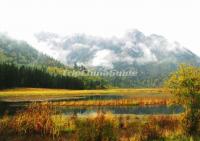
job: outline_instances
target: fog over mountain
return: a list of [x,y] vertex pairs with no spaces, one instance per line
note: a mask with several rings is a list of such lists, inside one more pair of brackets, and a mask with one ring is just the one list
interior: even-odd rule
[[141,32],[137,30],[133,30],[126,33],[124,37],[118,38],[114,37],[112,38],[106,38],[90,36],[83,34],[77,34],[70,36],[62,36],[52,33],[42,32],[35,34],[35,36],[43,51],[58,60],[67,65],[72,65],[76,62],[77,63],[82,64],[88,67],[102,67],[111,69],[116,67],[118,63],[123,64],[127,66],[138,65],[154,64],[171,63],[175,64],[184,63],[189,63],[198,64],[200,61],[199,57],[183,46],[177,42],[170,42],[162,36],[154,34],[146,36]]
[[[117,72],[123,71],[132,72],[137,75],[130,75],[121,77],[117,75],[112,77],[103,77],[110,85],[118,87],[158,87],[163,85],[163,83],[170,73],[177,69],[178,64],[185,63],[200,66],[200,58],[177,42],[170,42],[162,36],[154,34],[152,35],[146,36],[141,32],[137,30],[133,30],[128,32],[121,38],[114,37],[110,38],[106,38],[84,35],[86,34],[78,34],[70,36],[61,36],[53,33],[43,32],[36,34],[36,44],[32,43],[32,46],[24,41],[15,40],[4,35],[0,36],[0,62],[14,63],[19,65],[42,66],[64,68],[63,62],[67,66],[75,66],[74,69],[84,68],[84,70],[92,71]],[[78,68],[77,64],[82,66]],[[40,53],[41,51],[47,55]],[[38,51],[34,48],[38,48]]]
[[0,33],[0,64],[3,63],[8,63],[20,65],[37,66],[43,66],[50,67],[48,66],[55,67],[64,67],[64,65],[58,61],[47,55],[45,55],[40,52],[39,52],[29,44],[27,42],[14,39],[2,33]]

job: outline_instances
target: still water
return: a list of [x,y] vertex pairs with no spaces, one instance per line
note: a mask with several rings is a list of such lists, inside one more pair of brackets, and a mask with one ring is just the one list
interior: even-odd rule
[[[173,105],[169,106],[163,105],[155,105],[151,106],[70,106],[56,107],[56,109],[59,113],[67,115],[73,114],[84,115],[89,115],[95,113],[99,112],[97,111],[102,111],[107,113],[118,114],[132,114],[141,115],[160,114],[176,114],[184,112],[184,108],[182,106],[178,105]],[[2,114],[6,112],[11,115],[12,115],[16,113],[16,111],[25,109],[25,103],[0,103],[0,115],[4,115]]]
[[141,115],[158,114],[175,114],[179,113],[184,112],[184,108],[183,107],[178,105],[168,106],[163,105],[157,106],[153,105],[155,106],[91,106],[73,107],[59,107],[58,109],[60,113],[65,114],[72,114],[85,115],[89,115],[95,113],[96,113],[99,111],[108,112],[114,114],[132,114]]
[[[55,107],[55,108],[59,113],[67,115],[73,114],[84,115],[88,115],[99,112],[99,111],[108,112],[114,114],[131,114],[142,115],[161,114],[176,114],[184,112],[184,108],[182,106],[178,105],[173,105],[169,106],[165,105],[161,105],[143,106],[136,105],[132,106],[71,106]],[[108,100],[113,99],[111,100],[129,98],[130,96],[128,95],[110,94],[108,95],[93,95],[75,96],[63,98],[59,98],[49,99],[48,101],[54,102],[65,101],[80,101],[97,100]],[[0,116],[2,116],[5,112],[11,115],[15,114],[17,112],[16,111],[25,109],[28,104],[31,102],[27,102],[23,101],[24,102],[0,102]],[[138,95],[142,97],[142,94]],[[154,94],[150,95],[153,96],[153,95]]]

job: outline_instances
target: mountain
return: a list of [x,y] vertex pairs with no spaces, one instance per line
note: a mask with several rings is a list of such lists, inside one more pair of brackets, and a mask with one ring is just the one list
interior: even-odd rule
[[58,61],[48,56],[38,52],[37,50],[24,41],[20,41],[12,39],[4,34],[0,34],[0,62],[4,62],[17,64],[20,65],[29,65],[34,66],[34,65],[38,66],[42,65],[43,66],[52,66],[63,67],[64,65]]
[[60,54],[58,55],[52,56],[63,63],[69,65],[74,65],[75,63],[88,68],[91,69],[107,71],[113,70],[118,71],[137,71],[137,76],[121,77],[112,77],[106,78],[112,85],[120,87],[155,87],[159,86],[163,84],[163,82],[172,71],[176,70],[178,65],[182,63],[190,64],[195,65],[200,65],[200,58],[192,52],[177,42],[170,42],[162,36],[154,34],[146,36],[141,32],[137,30],[133,30],[128,32],[121,38],[111,37],[113,38],[105,38],[90,36],[83,34],[76,34],[72,36],[60,36],[54,33],[42,32],[35,35],[36,38],[39,44],[45,45],[43,50],[48,50],[48,54]]
[[[110,85],[120,87],[154,87],[161,86],[170,73],[175,70],[179,64],[183,63],[195,65],[200,65],[200,58],[177,42],[170,42],[162,36],[154,34],[146,36],[141,32],[137,30],[132,30],[134,31],[127,32],[124,37],[120,38],[112,37],[114,38],[105,38],[90,36],[83,34],[78,34],[71,36],[61,36],[53,33],[43,32],[36,34],[35,36],[38,42],[38,46],[33,47],[24,41],[18,41],[10,38],[4,34],[0,34],[0,62],[10,62],[15,64],[35,66],[42,66],[55,67],[56,71],[58,67],[66,68],[66,66],[81,66],[77,68],[85,68],[85,72],[92,70],[99,71],[109,72],[117,71],[136,72],[136,75],[132,76],[126,76],[122,77],[118,76],[110,77],[104,77]],[[37,51],[35,48],[45,51],[45,55]],[[52,72],[53,68],[49,68]],[[59,70],[58,72],[63,72]],[[89,79],[87,79],[89,84]]]
[[146,36],[141,32],[137,30],[132,30],[134,31],[127,32],[124,37],[120,38],[115,37],[106,39],[99,37],[89,36],[82,34],[78,34],[76,35],[63,37],[52,33],[48,33],[42,32],[35,35],[39,43],[45,43],[49,53],[52,52],[59,54],[59,56],[54,56],[63,63],[68,65],[72,65],[76,62],[77,63],[82,64],[88,67],[102,67],[112,69],[120,69],[117,65],[122,64],[127,66],[140,65],[156,64],[158,65],[168,63],[176,64],[185,63],[199,64],[200,58],[189,50],[182,46],[177,42],[170,43],[169,41],[162,36],[154,34]]

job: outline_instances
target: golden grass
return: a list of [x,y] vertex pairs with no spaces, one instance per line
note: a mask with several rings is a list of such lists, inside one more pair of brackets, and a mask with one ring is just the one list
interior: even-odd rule
[[24,135],[35,135],[55,137],[61,137],[66,134],[71,134],[72,140],[77,140],[81,141],[88,140],[94,141],[100,138],[103,140],[114,140],[112,141],[121,140],[129,140],[131,139],[139,141],[158,139],[165,137],[169,137],[173,135],[181,135],[182,133],[180,125],[180,115],[174,115],[134,116],[117,116],[110,113],[104,113],[100,112],[93,116],[82,118],[78,117],[75,115],[69,116],[59,115],[55,115],[51,105],[32,104],[24,111],[19,112],[12,117],[5,116],[0,119],[0,136],[3,137],[11,136],[15,135],[19,136]]
[[147,105],[168,105],[173,104],[173,100],[172,102],[171,98],[129,98],[131,99],[126,99],[110,100],[95,100],[79,101],[72,101],[56,102],[51,103],[55,106],[121,106],[138,105],[142,106]]
[[79,95],[96,94],[132,94],[149,93],[166,93],[166,91],[164,89],[160,88],[153,88],[135,89],[131,89],[133,88],[127,89],[110,89],[92,90],[76,90],[58,89],[54,89],[36,88],[14,88],[16,89],[11,89],[1,90],[0,93],[0,98],[9,97],[19,97],[32,96],[36,96],[40,97],[45,96],[62,96],[75,95]]
[[28,93],[29,94],[35,95],[46,94],[79,94],[92,94],[99,93],[97,94],[114,93],[132,93],[145,92],[149,93],[154,92],[164,92],[165,90],[161,88],[147,88],[135,89],[131,88],[125,89],[107,89],[89,90],[77,90],[59,89],[55,89],[37,88],[16,88],[12,89],[8,89],[0,91],[0,95],[9,94],[9,95],[16,94],[23,95]]

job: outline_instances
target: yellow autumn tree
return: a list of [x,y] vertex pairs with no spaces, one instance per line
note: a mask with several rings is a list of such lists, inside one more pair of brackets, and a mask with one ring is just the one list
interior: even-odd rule
[[186,134],[192,136],[197,134],[199,126],[200,112],[199,114],[200,102],[200,67],[198,67],[187,65],[180,65],[177,71],[172,74],[169,79],[166,83],[169,90],[173,95],[174,93],[177,102],[185,107],[185,114],[184,114],[182,122],[183,128]]

